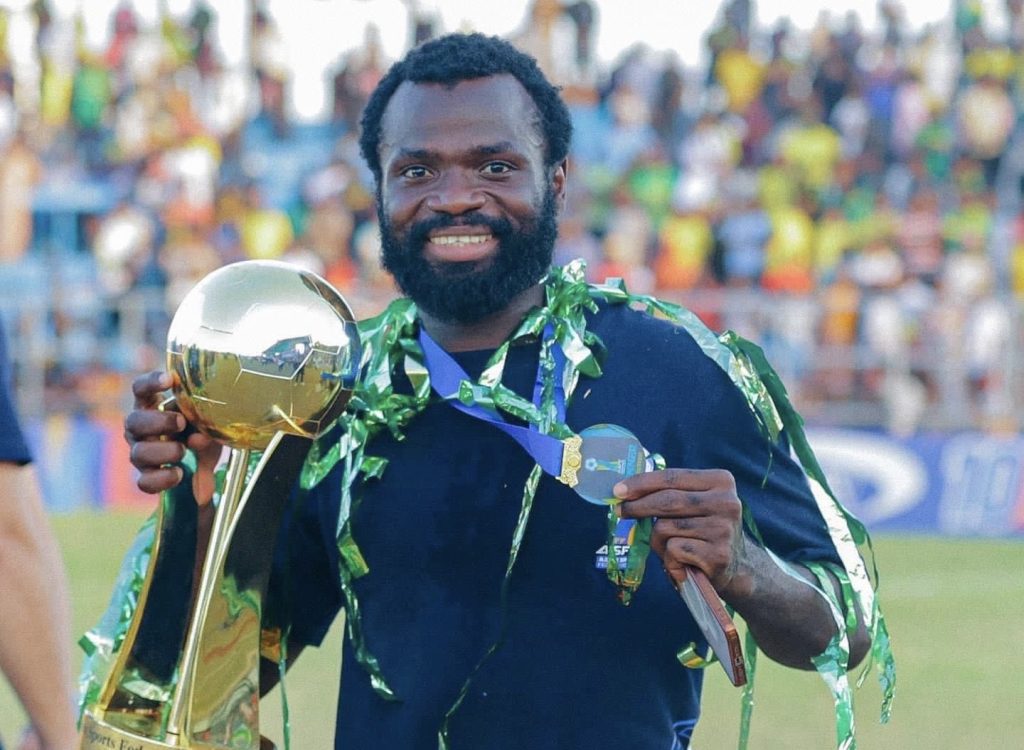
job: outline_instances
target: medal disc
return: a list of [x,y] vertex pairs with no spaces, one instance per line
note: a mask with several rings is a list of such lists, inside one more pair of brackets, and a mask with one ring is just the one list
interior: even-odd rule
[[648,453],[635,435],[620,426],[608,424],[598,424],[582,430],[578,435],[582,438],[581,451],[582,462],[578,472],[578,484],[573,488],[581,497],[591,503],[605,505],[617,502],[611,489],[621,480],[648,470],[647,461]]

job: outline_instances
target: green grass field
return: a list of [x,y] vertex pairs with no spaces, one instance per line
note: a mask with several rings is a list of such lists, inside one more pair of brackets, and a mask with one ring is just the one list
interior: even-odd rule
[[[860,749],[994,750],[1024,748],[1024,544],[883,536],[875,539],[882,576],[881,594],[897,659],[898,687],[892,723],[878,725],[879,690],[872,674],[855,696]],[[782,669],[762,659],[759,668],[751,747],[769,750],[830,748],[835,746],[830,694],[817,676]],[[106,604],[121,555],[142,517],[135,515],[79,513],[53,517],[70,574],[76,636],[92,625]],[[341,629],[336,625],[320,654],[300,660],[290,675],[288,684],[293,750],[319,750],[331,747],[340,655]],[[737,746],[740,691],[730,686],[718,668],[713,666],[705,692],[703,717],[694,742],[697,750],[723,750]],[[0,732],[10,740],[16,737],[24,720],[8,686],[0,685]],[[264,702],[262,723],[266,734],[280,741],[280,700],[276,690]],[[17,616],[6,609],[2,616]]]

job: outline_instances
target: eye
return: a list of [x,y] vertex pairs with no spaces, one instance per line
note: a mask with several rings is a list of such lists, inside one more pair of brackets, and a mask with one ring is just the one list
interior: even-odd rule
[[515,167],[507,162],[501,161],[493,161],[485,164],[481,171],[487,175],[494,175],[494,176],[506,174],[514,171]]
[[400,170],[399,175],[405,178],[415,180],[423,179],[429,176],[429,171],[426,167],[419,165],[411,165]]

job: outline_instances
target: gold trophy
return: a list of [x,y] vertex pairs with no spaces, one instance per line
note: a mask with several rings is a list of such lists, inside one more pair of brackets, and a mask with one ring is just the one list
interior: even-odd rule
[[186,486],[163,494],[149,563],[132,621],[97,697],[83,712],[79,750],[154,750],[167,748],[251,750],[269,747],[258,727],[259,679],[263,605],[280,518],[311,443],[345,408],[358,371],[360,351],[352,313],[341,295],[317,275],[278,261],[245,261],[220,268],[201,281],[183,300],[168,331],[167,365],[174,378],[174,401],[193,426],[229,446],[230,454],[198,585],[193,585],[197,511]]

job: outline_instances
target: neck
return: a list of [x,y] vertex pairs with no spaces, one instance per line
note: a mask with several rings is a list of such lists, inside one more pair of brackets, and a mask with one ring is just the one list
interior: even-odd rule
[[514,332],[528,311],[534,307],[542,305],[544,300],[544,286],[537,283],[520,294],[501,310],[487,317],[471,323],[454,323],[442,321],[420,309],[420,317],[425,330],[445,351],[454,352],[497,348],[502,343]]

